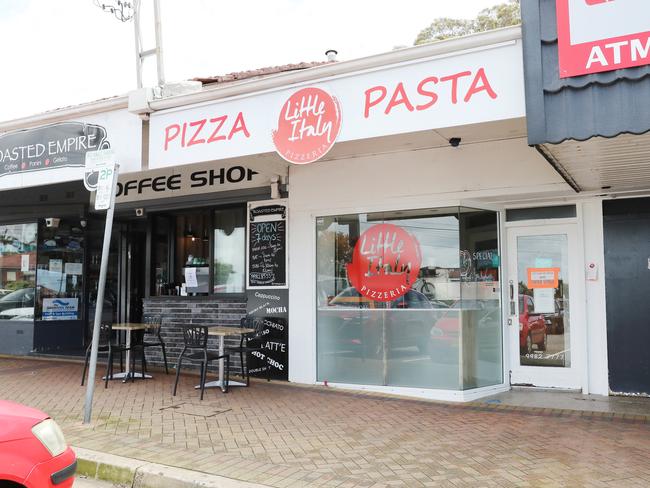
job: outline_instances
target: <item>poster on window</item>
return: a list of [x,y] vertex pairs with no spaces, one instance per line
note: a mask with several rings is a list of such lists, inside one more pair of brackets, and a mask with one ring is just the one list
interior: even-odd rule
[[47,298],[43,300],[42,320],[46,321],[65,320],[78,320],[78,298]]

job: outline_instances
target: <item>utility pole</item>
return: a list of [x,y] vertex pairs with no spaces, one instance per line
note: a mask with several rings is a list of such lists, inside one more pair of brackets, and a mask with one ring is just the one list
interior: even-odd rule
[[162,87],[165,83],[163,59],[162,34],[160,0],[153,0],[153,10],[155,38],[155,48],[144,50],[141,34],[141,11],[140,6],[141,0],[136,0],[134,10],[135,41],[136,55],[137,88],[143,88],[142,73],[144,59],[150,56],[156,56],[156,61],[158,86]]
[[156,56],[157,80],[158,86],[161,87],[165,84],[162,41],[162,30],[160,0],[152,0],[153,4],[153,13],[155,46],[150,49],[145,49],[142,40],[141,17],[141,8],[142,0],[134,0],[130,2],[119,0],[113,0],[106,3],[101,3],[100,0],[93,0],[95,5],[99,7],[104,11],[113,14],[115,18],[123,22],[127,22],[133,18],[134,21],[137,88],[143,88],[143,82],[142,73],[144,60],[150,56]]

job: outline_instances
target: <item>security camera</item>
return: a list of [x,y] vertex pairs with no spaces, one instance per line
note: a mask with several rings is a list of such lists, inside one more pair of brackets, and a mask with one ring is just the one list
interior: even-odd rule
[[61,219],[59,218],[46,218],[45,221],[46,227],[51,228],[58,228]]
[[448,142],[451,146],[455,148],[459,146],[461,142],[461,138],[457,137],[451,137]]
[[136,208],[135,211],[136,216],[138,217],[142,217],[144,214],[144,209],[142,208]]

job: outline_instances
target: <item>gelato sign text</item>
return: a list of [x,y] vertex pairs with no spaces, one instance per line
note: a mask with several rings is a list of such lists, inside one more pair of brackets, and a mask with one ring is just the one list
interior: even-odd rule
[[57,124],[0,135],[0,177],[5,175],[63,167],[83,167],[85,163],[85,154],[90,151],[94,151],[109,147],[105,128],[97,125],[74,122],[66,122]]

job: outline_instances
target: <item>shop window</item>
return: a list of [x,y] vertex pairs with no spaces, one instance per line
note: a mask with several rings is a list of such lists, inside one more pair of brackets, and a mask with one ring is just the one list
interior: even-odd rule
[[210,222],[209,214],[205,212],[189,212],[176,216],[175,229],[176,240],[175,251],[175,280],[177,291],[182,295],[207,295],[209,291],[210,275],[210,238],[209,234]]
[[37,223],[27,223],[24,224],[0,225],[0,323],[10,320],[33,321],[34,317],[35,285],[37,246]]
[[243,293],[245,289],[245,214],[244,208],[238,207],[237,208],[219,209],[214,212],[214,293]]
[[170,265],[170,245],[171,225],[169,216],[154,216],[152,230],[152,276],[154,285],[152,288],[152,295],[157,296],[168,295],[170,291],[170,275],[169,271]]
[[317,218],[317,329],[318,377],[320,381],[458,390],[502,383],[501,328],[497,213],[461,208],[451,208],[325,217]]
[[151,275],[152,283],[151,292],[152,296],[171,295],[180,295],[195,296],[226,293],[243,293],[245,289],[245,208],[241,206],[211,210],[157,215],[153,217],[152,234],[152,266]]
[[36,308],[35,314],[37,320],[52,321],[79,320],[83,319],[83,297],[84,255],[85,240],[83,230],[80,226],[58,219],[57,226],[41,225],[39,231],[38,250]]
[[576,217],[576,205],[559,205],[561,206],[540,207],[513,209],[506,209],[506,222],[512,222],[530,220],[551,219],[572,218]]

